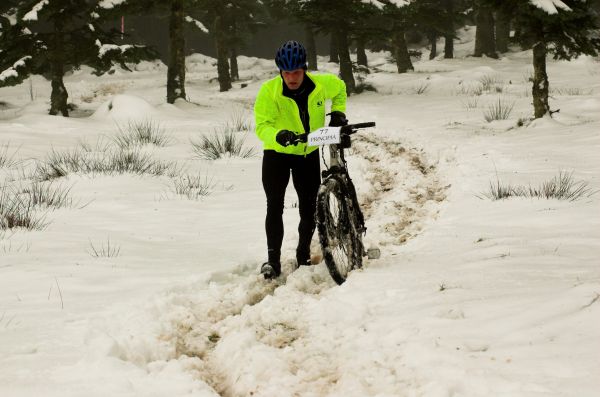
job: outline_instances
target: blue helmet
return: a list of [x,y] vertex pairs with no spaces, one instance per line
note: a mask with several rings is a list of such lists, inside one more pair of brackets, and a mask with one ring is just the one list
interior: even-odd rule
[[276,53],[275,62],[278,68],[283,71],[292,71],[297,69],[306,67],[306,51],[303,45],[296,41],[288,41],[281,46]]

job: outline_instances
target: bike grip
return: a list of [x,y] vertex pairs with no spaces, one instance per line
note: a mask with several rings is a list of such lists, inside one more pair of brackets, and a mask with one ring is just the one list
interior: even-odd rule
[[362,122],[364,123],[360,123],[349,125],[352,129],[360,129],[364,128],[375,127],[377,123],[373,122]]

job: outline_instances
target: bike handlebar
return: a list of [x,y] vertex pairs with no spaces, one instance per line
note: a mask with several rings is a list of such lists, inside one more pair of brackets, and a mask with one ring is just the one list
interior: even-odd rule
[[[375,122],[362,122],[364,123],[348,124],[344,126],[341,126],[341,131],[340,129],[341,134],[345,134],[348,135],[356,133],[360,129],[373,127],[377,126]],[[308,133],[297,135],[295,140],[289,144],[292,145],[296,145],[299,143],[303,143],[307,142],[308,138]]]

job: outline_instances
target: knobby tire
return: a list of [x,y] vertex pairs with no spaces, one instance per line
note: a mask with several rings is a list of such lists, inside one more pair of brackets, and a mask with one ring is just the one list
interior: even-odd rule
[[342,284],[346,279],[350,271],[362,267],[363,248],[358,216],[354,208],[358,203],[354,202],[345,183],[336,177],[328,177],[321,185],[317,199],[317,224],[320,242],[322,247],[325,262],[332,277],[338,284]]

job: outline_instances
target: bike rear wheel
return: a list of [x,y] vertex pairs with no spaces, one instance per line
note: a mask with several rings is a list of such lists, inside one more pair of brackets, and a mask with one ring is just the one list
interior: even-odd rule
[[359,228],[358,219],[354,210],[354,203],[344,183],[336,178],[330,177],[325,180],[320,187],[317,199],[317,225],[325,262],[332,277],[338,284],[342,284],[346,279],[350,271],[362,266],[363,247]]

